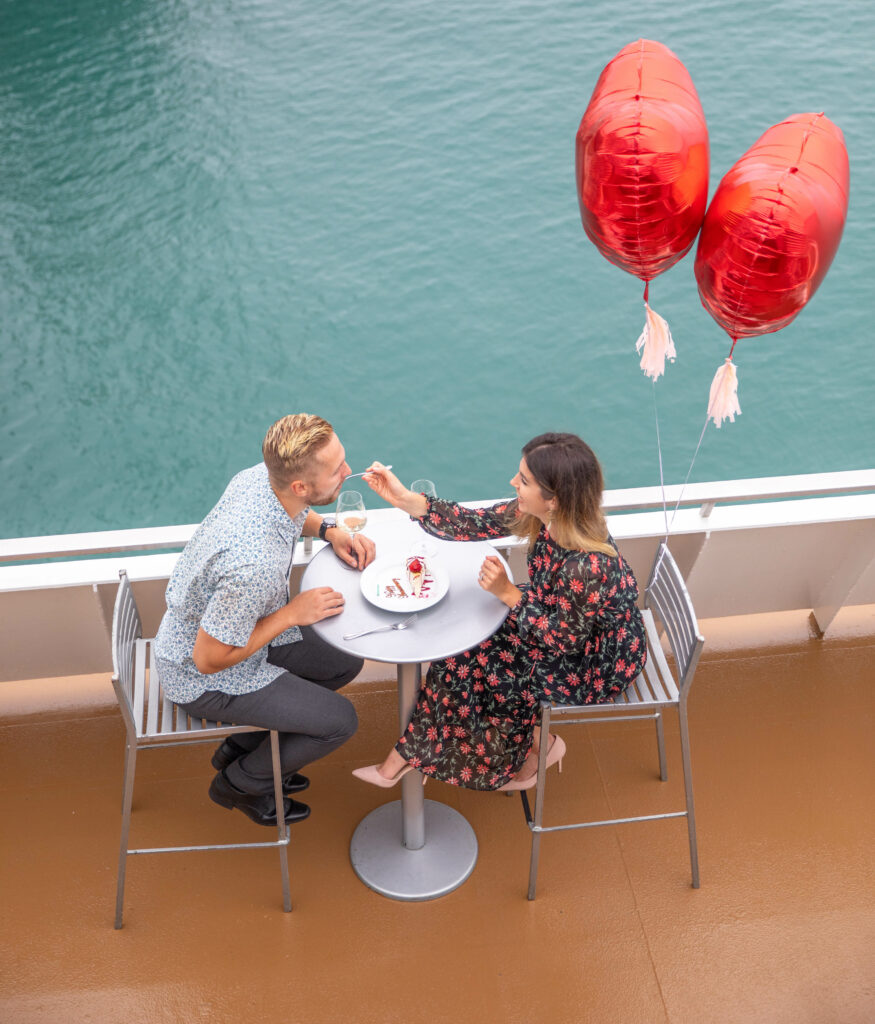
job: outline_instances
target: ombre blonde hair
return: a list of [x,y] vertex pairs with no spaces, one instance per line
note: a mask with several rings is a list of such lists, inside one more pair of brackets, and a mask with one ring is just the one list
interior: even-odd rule
[[[602,510],[603,476],[597,457],[585,442],[572,433],[545,433],[534,438],[523,447],[522,453],[527,465],[545,500],[555,499],[556,508],[549,526],[549,533],[559,545],[568,549],[599,552],[615,557],[618,553],[610,543],[605,517]],[[537,516],[522,514],[509,523],[509,529],[515,535],[528,538],[531,548],[543,524]]]
[[302,478],[314,456],[331,438],[334,432],[332,425],[319,416],[303,413],[284,416],[268,429],[262,445],[262,455],[272,483],[284,490],[293,480]]

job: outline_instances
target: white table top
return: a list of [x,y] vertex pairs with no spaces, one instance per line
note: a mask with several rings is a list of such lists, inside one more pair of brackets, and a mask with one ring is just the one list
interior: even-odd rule
[[375,541],[377,558],[397,557],[403,561],[415,541],[425,539],[435,550],[434,558],[449,575],[449,590],[443,598],[431,607],[417,614],[407,629],[374,634],[349,641],[343,640],[343,635],[395,622],[406,617],[405,613],[385,611],[374,606],[363,596],[360,586],[361,573],[347,566],[327,547],[314,556],[302,577],[301,590],[328,585],[344,594],[346,607],[340,615],[321,620],[312,627],[319,636],[334,647],[358,657],[397,664],[426,662],[443,658],[471,648],[496,631],[510,610],[499,599],[481,588],[476,580],[479,569],[486,555],[502,557],[489,542],[461,542],[443,541],[428,535],[405,515],[399,512],[398,519],[366,527],[364,533]]

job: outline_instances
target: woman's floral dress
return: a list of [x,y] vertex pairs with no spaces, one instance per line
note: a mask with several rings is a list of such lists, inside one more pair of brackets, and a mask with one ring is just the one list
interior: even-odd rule
[[[395,749],[424,774],[455,785],[488,790],[499,788],[518,772],[530,750],[541,698],[565,705],[608,701],[620,694],[641,671],[646,659],[645,631],[637,605],[638,589],[634,575],[621,557],[562,548],[542,526],[528,558],[529,583],[521,586],[522,596],[497,632],[472,650],[432,663],[419,693],[413,717]],[[437,499],[429,499],[428,512],[419,522],[427,532],[444,539],[477,541],[508,535],[508,515],[513,515],[515,501],[476,511]]]

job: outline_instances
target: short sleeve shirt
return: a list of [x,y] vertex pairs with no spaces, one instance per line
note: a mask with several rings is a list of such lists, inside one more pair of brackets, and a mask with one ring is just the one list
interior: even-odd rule
[[[168,697],[176,703],[188,703],[209,689],[238,695],[263,688],[285,670],[267,663],[267,645],[232,667],[209,675],[198,672],[192,656],[199,628],[222,643],[238,647],[245,647],[258,620],[282,608],[289,600],[288,583],[294,552],[308,509],[291,519],[272,490],[265,465],[261,463],[236,475],[214,508],[193,535],[178,560],[166,591],[167,608],[155,640],[154,651],[161,682]],[[299,627],[293,627],[273,639],[272,645],[288,644],[302,639]]]

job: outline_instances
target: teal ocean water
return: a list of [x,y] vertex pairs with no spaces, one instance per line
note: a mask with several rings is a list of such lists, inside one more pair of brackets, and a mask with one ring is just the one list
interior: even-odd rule
[[[258,460],[264,429],[287,411],[316,411],[333,421],[356,471],[374,458],[393,463],[403,479],[430,476],[444,496],[466,499],[506,494],[522,443],[542,429],[572,429],[587,438],[603,459],[609,488],[658,483],[652,384],[639,371],[633,345],[644,322],[640,282],[602,260],[581,229],[574,186],[574,136],[600,69],[623,45],[643,36],[664,42],[685,62],[699,91],[711,135],[712,192],[727,169],[769,126],[791,113],[824,110],[844,131],[851,162],[851,205],[842,246],[822,287],[794,324],[782,332],[738,344],[741,418],[706,434],[691,478],[701,480],[872,467],[875,411],[872,349],[875,192],[872,98],[875,7],[869,0],[807,0],[663,3],[370,0],[37,0],[0,0],[0,536],[12,536],[198,521],[234,472]],[[698,302],[691,255],[651,285],[651,302],[671,324],[680,356],[656,386],[667,480],[683,480],[702,428],[710,381],[729,343]]]

